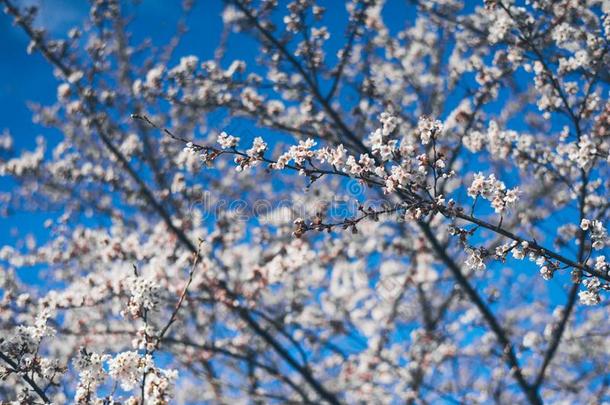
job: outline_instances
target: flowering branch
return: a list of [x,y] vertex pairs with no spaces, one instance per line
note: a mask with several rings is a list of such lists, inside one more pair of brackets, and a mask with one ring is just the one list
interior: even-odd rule
[[51,403],[50,399],[46,395],[44,390],[38,386],[34,379],[28,376],[27,372],[23,372],[17,364],[6,355],[0,351],[0,358],[11,367],[10,372],[15,373],[21,376],[26,383],[31,387],[45,404],[49,404]]

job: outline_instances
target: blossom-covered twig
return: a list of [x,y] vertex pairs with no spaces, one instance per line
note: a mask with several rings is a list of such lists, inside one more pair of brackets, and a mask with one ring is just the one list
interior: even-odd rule
[[0,358],[10,367],[9,372],[19,374],[22,379],[32,388],[40,398],[44,404],[50,404],[51,402],[45,393],[45,391],[38,385],[34,379],[29,376],[26,372],[21,371],[19,367],[11,358],[4,354],[5,353],[0,352]]

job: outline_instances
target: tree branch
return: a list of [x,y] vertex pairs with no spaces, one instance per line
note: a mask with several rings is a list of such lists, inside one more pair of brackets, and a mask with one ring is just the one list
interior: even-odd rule
[[36,393],[45,403],[51,403],[50,399],[48,398],[43,389],[41,389],[35,381],[25,373],[20,373],[18,364],[16,363],[6,355],[0,351],[0,358],[11,367],[13,372],[21,377]]

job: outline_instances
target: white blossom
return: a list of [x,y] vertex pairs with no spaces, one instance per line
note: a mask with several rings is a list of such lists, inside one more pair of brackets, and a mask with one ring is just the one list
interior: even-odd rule
[[128,391],[137,386],[141,381],[144,373],[149,371],[153,366],[152,356],[148,355],[142,356],[134,351],[127,351],[118,354],[113,358],[108,361],[109,371],[110,376],[120,383],[121,388]]
[[239,142],[240,138],[229,135],[225,132],[223,130],[218,136],[217,141],[219,145],[220,145],[222,149],[228,149],[237,146],[238,142]]
[[437,138],[441,134],[443,130],[443,126],[441,122],[437,120],[434,120],[428,117],[420,117],[418,123],[417,131],[423,145],[425,145],[429,143],[432,138]]
[[267,147],[267,143],[260,137],[256,137],[253,142],[253,144],[251,148],[246,152],[250,157],[257,157],[261,155],[266,151]]

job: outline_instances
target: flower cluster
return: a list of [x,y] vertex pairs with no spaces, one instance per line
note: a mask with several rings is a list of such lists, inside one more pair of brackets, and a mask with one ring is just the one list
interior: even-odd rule
[[599,293],[602,284],[598,278],[593,278],[582,281],[586,290],[580,291],[578,295],[581,303],[585,305],[596,305],[602,300]]
[[419,137],[424,145],[429,144],[430,140],[437,137],[441,134],[443,130],[443,126],[441,122],[437,120],[434,120],[429,117],[420,117],[418,123],[417,132]]
[[480,271],[486,269],[486,266],[483,260],[482,253],[480,249],[467,248],[466,251],[468,257],[464,264],[469,269]]
[[599,250],[607,246],[609,241],[607,231],[603,225],[601,221],[595,220],[583,219],[580,224],[580,228],[584,231],[590,232],[590,236],[592,241],[592,245],[593,249]]
[[106,379],[106,371],[103,364],[112,357],[108,355],[102,355],[95,353],[89,353],[84,347],[79,351],[79,355],[73,361],[74,366],[78,373],[78,383],[75,394],[74,401],[79,404],[88,402],[94,397],[97,389]]
[[486,178],[482,173],[478,172],[475,176],[468,190],[468,195],[475,199],[479,196],[491,202],[491,204],[496,213],[503,213],[508,206],[512,206],[518,201],[519,191],[518,187],[507,189],[503,182],[495,178],[495,174],[491,174]]
[[125,284],[130,294],[127,309],[129,314],[134,317],[140,317],[147,311],[153,310],[159,301],[159,285],[154,280],[140,277],[130,277],[125,280]]
[[175,394],[175,385],[179,375],[177,370],[171,370],[155,368],[151,368],[148,372],[144,389],[145,396],[151,403],[160,404],[167,404],[172,402],[171,400]]
[[229,135],[225,132],[223,130],[218,136],[217,141],[219,145],[220,145],[222,149],[227,149],[235,147],[239,141],[239,138]]
[[119,381],[122,389],[129,391],[136,387],[142,380],[143,374],[153,367],[152,357],[150,355],[146,355],[143,357],[138,353],[134,351],[126,351],[118,354],[113,358],[108,361],[109,371],[109,375],[116,380]]
[[253,142],[253,144],[251,148],[246,151],[247,155],[253,158],[257,157],[262,156],[267,149],[267,143],[260,137],[256,137]]
[[21,153],[21,156],[9,159],[5,161],[0,160],[0,177],[4,176],[13,175],[19,176],[33,172],[40,166],[44,158],[46,147],[43,138],[39,137],[37,140],[37,146],[34,151]]
[[299,145],[291,146],[287,152],[279,156],[276,163],[271,166],[275,169],[282,169],[288,164],[293,160],[295,164],[300,165],[304,164],[306,160],[312,159],[315,155],[314,151],[312,149],[317,143],[312,139],[309,138],[304,141],[299,141]]

